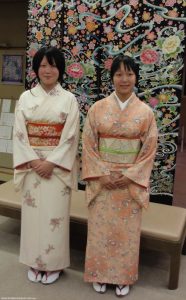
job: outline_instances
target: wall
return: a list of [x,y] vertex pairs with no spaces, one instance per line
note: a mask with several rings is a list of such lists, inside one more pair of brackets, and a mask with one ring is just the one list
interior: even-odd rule
[[[25,53],[27,41],[27,9],[28,1],[24,0],[15,0],[17,1],[9,0],[0,0],[0,63],[0,99],[18,99],[20,95],[24,90],[24,79],[22,84],[1,84],[2,72],[2,54],[20,54],[25,56]],[[11,179],[13,174],[12,165],[12,156],[10,153],[6,153],[0,152],[0,181],[6,181]],[[15,105],[12,100],[11,108],[11,112],[13,112]],[[25,63],[24,61],[23,69],[25,74]],[[0,106],[0,112],[2,107],[2,100]]]
[[0,45],[4,43],[8,44],[9,47],[26,47],[27,25],[27,1],[9,1],[5,0],[7,1],[0,1],[0,29],[1,27],[0,34]]
[[[17,1],[11,1],[5,0],[7,1],[0,1],[0,29],[1,27],[0,34],[0,56],[4,53],[20,53],[20,52],[25,54],[26,45],[27,41],[27,0]],[[0,98],[18,98],[21,93],[24,89],[24,85],[8,85],[0,83]],[[0,72],[2,67],[2,61],[0,57]]]

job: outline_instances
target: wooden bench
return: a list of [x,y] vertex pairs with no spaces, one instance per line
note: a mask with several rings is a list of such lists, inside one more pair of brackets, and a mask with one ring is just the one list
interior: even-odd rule
[[[176,289],[178,286],[179,275],[181,255],[183,248],[183,254],[186,254],[186,245],[185,241],[186,231],[186,209],[177,207],[154,203],[150,203],[149,207],[147,211],[143,211],[141,233],[141,247],[144,248],[167,253],[170,257],[170,265],[168,289]],[[14,218],[21,218],[21,207],[20,194],[15,192],[13,182],[9,181],[0,185],[0,214],[6,216]],[[84,230],[86,233],[87,215],[88,215],[85,203],[85,191],[79,191],[77,192],[73,192],[72,196],[71,211],[71,222],[76,224],[76,228],[77,223],[83,226]],[[78,236],[82,236],[81,232]]]

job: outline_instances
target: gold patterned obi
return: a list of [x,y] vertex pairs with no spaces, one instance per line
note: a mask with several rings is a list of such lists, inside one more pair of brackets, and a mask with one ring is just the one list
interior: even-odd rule
[[131,139],[125,138],[120,136],[116,136],[106,135],[100,134],[99,139],[99,149],[100,155],[103,160],[108,162],[119,163],[134,163],[136,159],[141,148],[141,142],[139,138]]
[[49,123],[29,122],[28,120],[27,125],[27,130],[29,141],[31,146],[57,146],[59,142],[64,125],[65,124],[55,123]]

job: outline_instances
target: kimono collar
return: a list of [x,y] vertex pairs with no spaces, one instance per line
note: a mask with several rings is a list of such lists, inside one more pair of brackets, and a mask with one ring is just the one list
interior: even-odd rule
[[36,86],[36,89],[40,90],[41,92],[47,96],[59,96],[61,94],[62,88],[60,84],[58,83],[56,84],[54,88],[47,93],[43,88],[41,84],[39,82]]
[[129,98],[123,102],[120,100],[115,91],[113,93],[115,98],[117,101],[122,111],[123,110],[124,110],[128,104],[131,99],[135,96],[135,95],[134,91]]

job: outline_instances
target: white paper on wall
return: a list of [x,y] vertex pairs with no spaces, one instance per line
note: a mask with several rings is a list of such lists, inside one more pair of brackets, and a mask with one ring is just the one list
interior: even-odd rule
[[1,139],[0,140],[0,152],[5,153],[7,150],[7,140]]
[[0,139],[11,139],[12,131],[12,126],[1,126],[0,124]]
[[7,153],[11,153],[12,155],[13,151],[13,141],[11,140],[7,140],[7,147],[6,151]]
[[0,120],[0,125],[2,125],[13,126],[14,124],[14,113],[1,113]]
[[2,110],[2,112],[6,112],[9,113],[10,112],[11,100],[12,99],[3,99]]

